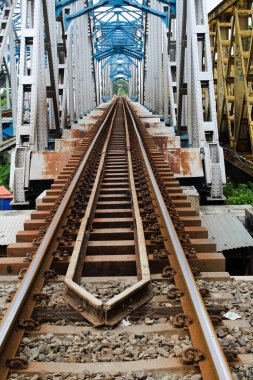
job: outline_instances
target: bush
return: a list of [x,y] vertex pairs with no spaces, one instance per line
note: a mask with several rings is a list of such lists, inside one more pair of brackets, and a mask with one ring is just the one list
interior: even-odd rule
[[4,164],[1,164],[0,167],[0,184],[1,186],[5,186],[8,190],[9,186],[9,182],[10,170],[10,164],[8,163]]
[[253,207],[253,182],[249,182],[246,184],[240,184],[236,187],[232,182],[230,178],[228,178],[227,183],[224,189],[224,194],[227,198],[226,203],[232,205],[247,204],[251,204]]

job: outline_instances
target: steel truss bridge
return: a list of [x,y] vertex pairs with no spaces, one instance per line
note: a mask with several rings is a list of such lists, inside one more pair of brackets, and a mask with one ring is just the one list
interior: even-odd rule
[[252,156],[253,150],[253,114],[252,112],[253,100],[253,12],[252,1],[236,1],[228,0],[223,2],[212,11],[209,16],[211,45],[212,60],[214,72],[215,93],[217,102],[217,112],[218,128],[221,142],[224,147],[225,158],[247,173],[252,176],[253,172]]
[[[252,10],[250,1],[224,1],[208,18],[205,0],[63,0],[59,1],[45,0],[2,0],[0,22],[0,60],[2,68],[2,85],[7,91],[7,102],[12,109],[12,116],[16,145],[11,164],[11,187],[14,192],[14,205],[24,205],[28,202],[27,194],[31,186],[32,172],[36,171],[34,154],[47,154],[55,139],[61,139],[73,125],[102,103],[109,101],[113,95],[113,83],[120,79],[128,83],[129,97],[145,106],[150,111],[161,116],[166,124],[175,130],[176,135],[186,138],[186,146],[197,150],[202,160],[205,186],[209,200],[222,200],[225,175],[223,150],[219,143],[219,136],[226,148],[225,152],[236,158],[242,151],[248,158],[252,157],[253,136],[252,127],[252,79],[253,40],[252,27]],[[217,98],[218,118],[216,111]],[[211,32],[209,36],[209,21]]]

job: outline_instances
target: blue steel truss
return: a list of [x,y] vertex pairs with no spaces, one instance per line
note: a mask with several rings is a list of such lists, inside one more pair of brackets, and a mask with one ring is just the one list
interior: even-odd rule
[[[110,78],[113,82],[119,79],[128,80],[132,77],[132,72],[131,68],[137,67],[136,62],[144,59],[144,44],[145,32],[144,28],[145,18],[148,12],[160,18],[168,26],[171,12],[175,15],[176,11],[176,0],[157,0],[168,7],[168,11],[164,12],[159,11],[148,6],[148,0],[100,0],[98,1],[88,0],[84,2],[84,6],[81,10],[65,15],[65,28],[67,28],[73,20],[86,14],[89,14],[92,25],[92,32],[94,60],[101,62],[102,70],[108,64],[110,68]],[[64,8],[75,3],[78,0],[62,0],[56,2],[56,17],[58,17]]]
[[[64,22],[66,29],[73,20],[85,14],[89,14],[92,25],[92,32],[94,60],[102,61],[102,69],[109,63],[110,71],[110,77],[112,81],[120,77],[128,81],[131,76],[131,68],[136,66],[136,61],[140,61],[144,59],[144,40],[145,36],[144,25],[146,14],[149,13],[161,18],[161,19],[168,27],[169,21],[170,13],[176,14],[176,0],[157,0],[170,8],[165,12],[158,11],[148,6],[148,0],[86,0],[82,9],[76,12],[70,14],[66,14]],[[20,21],[21,23],[20,1],[18,1],[17,6],[14,13],[13,22],[16,44],[16,55],[18,61],[19,59]],[[58,17],[64,8],[73,4],[78,0],[56,0],[56,17]],[[0,0],[0,12],[3,7],[5,0]]]
[[[20,0],[18,0],[16,4],[15,11],[14,9],[13,17],[12,21],[14,34],[15,38],[15,50],[16,60],[19,61],[20,59],[20,41],[21,21],[21,9]],[[0,13],[2,12],[4,5],[7,5],[8,7],[8,3],[5,1],[7,0],[0,0]],[[9,56],[7,51],[7,59],[9,62]],[[28,58],[29,60],[29,55]]]
[[[65,27],[67,28],[73,20],[85,14],[89,14],[92,25],[92,32],[94,60],[102,61],[102,69],[109,63],[110,71],[110,77],[112,81],[118,80],[120,78],[128,81],[132,77],[131,68],[136,66],[136,61],[140,61],[144,59],[144,40],[145,36],[144,25],[146,14],[149,13],[161,18],[161,19],[168,27],[170,13],[176,14],[176,0],[157,0],[170,8],[167,12],[162,12],[154,9],[148,6],[148,0],[85,0],[83,9],[73,13],[65,15]],[[16,44],[16,56],[18,61],[20,53],[19,48],[21,15],[20,8],[20,1],[18,1],[17,6],[14,13],[13,22]],[[73,4],[78,0],[56,0],[56,17],[58,17],[64,8]],[[5,0],[0,0],[0,12],[3,7]]]

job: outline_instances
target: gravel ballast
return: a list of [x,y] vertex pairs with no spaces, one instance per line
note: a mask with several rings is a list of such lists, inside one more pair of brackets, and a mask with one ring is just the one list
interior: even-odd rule
[[123,374],[118,373],[107,375],[101,375],[103,374],[92,375],[83,374],[79,375],[63,374],[58,373],[54,374],[39,376],[41,375],[27,375],[13,374],[9,376],[8,380],[69,380],[202,380],[201,375],[197,374],[189,374],[184,376],[175,374],[163,374],[161,373],[157,374],[145,373],[143,370],[142,372]]
[[18,282],[14,283],[13,283],[4,282],[0,283],[0,317],[2,316],[7,309],[11,301],[11,295],[15,293],[19,285],[19,283]]
[[125,333],[116,334],[111,331],[103,332],[99,334],[90,333],[90,330],[86,330],[81,333],[73,335],[55,336],[52,334],[48,334],[31,337],[24,337],[21,343],[18,353],[21,357],[26,357],[28,361],[78,363],[106,362],[125,361],[135,361],[143,359],[151,359],[181,356],[181,351],[192,344],[188,336],[181,336],[177,335],[169,336],[158,334],[153,335],[142,333],[129,334]]

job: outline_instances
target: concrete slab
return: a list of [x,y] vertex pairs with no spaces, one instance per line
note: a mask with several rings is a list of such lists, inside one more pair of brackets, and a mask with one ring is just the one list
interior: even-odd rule
[[196,210],[197,214],[198,215],[199,215],[200,201],[200,197],[198,192],[194,186],[182,186],[183,192],[183,193],[187,195],[187,197],[191,202],[192,207]]

